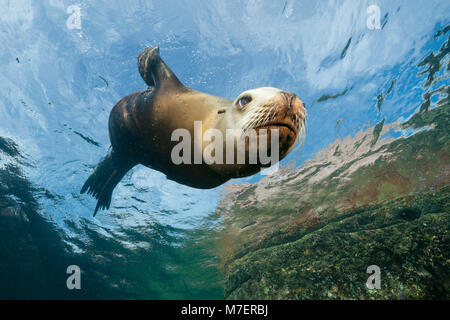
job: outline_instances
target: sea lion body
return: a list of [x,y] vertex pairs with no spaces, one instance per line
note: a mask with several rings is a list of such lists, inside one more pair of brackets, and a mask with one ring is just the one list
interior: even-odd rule
[[[243,92],[234,101],[194,90],[184,86],[160,57],[158,47],[143,49],[138,58],[138,65],[140,74],[149,87],[145,90],[128,95],[119,101],[112,109],[109,120],[109,132],[112,150],[100,163],[81,189],[81,193],[88,192],[98,199],[94,214],[100,209],[109,208],[113,190],[127,172],[138,163],[166,174],[167,178],[188,186],[205,189],[217,187],[232,178],[248,176],[258,172],[264,165],[259,162],[247,162],[255,151],[250,148],[250,138],[245,136],[246,132],[254,130],[256,139],[260,139],[257,145],[258,151],[262,150],[264,141],[272,139],[280,143],[276,151],[280,161],[291,150],[304,127],[306,112],[303,103],[294,94],[270,87],[259,88]],[[221,161],[208,161],[204,158],[205,144],[204,132],[218,132],[224,140],[223,146],[213,151],[212,156],[225,160],[230,155],[231,162]],[[173,158],[173,151],[179,141],[172,136],[178,129],[189,135],[189,151],[186,155],[188,160],[177,164]],[[234,142],[235,137],[228,136],[229,131],[244,131],[245,144],[240,145],[245,157],[244,163],[238,161],[238,147],[229,150],[225,142]],[[277,129],[277,137],[268,129]],[[273,152],[270,144],[267,148],[269,153]],[[201,130],[196,127],[200,122]]]
[[109,120],[109,131],[112,147],[120,153],[134,159],[139,163],[166,174],[169,179],[196,188],[213,188],[226,182],[230,177],[221,176],[204,163],[194,164],[193,158],[190,164],[181,164],[175,165],[171,159],[171,151],[178,141],[171,141],[171,134],[177,129],[183,128],[192,133],[192,149],[195,153],[194,136],[194,121],[201,121],[203,130],[214,127],[218,120],[218,111],[231,104],[231,100],[207,94],[184,87],[172,87],[170,88],[151,89],[131,94],[119,101],[112,109]]

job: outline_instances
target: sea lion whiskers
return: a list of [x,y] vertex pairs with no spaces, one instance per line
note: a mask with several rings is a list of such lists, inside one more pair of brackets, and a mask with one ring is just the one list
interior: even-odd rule
[[244,119],[243,117],[242,124],[243,130],[246,131],[249,129],[254,128],[255,124],[259,122],[265,114],[264,110],[259,110],[258,112],[252,113],[248,113]]
[[266,105],[262,107],[258,106],[257,107],[259,108],[257,112],[250,113],[248,114],[251,118],[249,119],[245,118],[243,122],[244,122],[243,127],[247,130],[251,128],[256,128],[267,122],[268,118],[272,119],[269,122],[273,120],[276,116],[277,115],[275,106],[271,105]]

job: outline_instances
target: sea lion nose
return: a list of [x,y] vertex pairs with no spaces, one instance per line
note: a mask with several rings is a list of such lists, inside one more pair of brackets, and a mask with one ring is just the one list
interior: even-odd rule
[[287,112],[289,112],[293,106],[294,102],[295,104],[296,95],[292,93],[284,91],[283,90],[282,94],[286,100]]

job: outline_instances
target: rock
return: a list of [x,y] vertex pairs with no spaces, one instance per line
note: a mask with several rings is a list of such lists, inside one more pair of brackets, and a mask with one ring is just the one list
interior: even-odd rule
[[[403,198],[345,212],[339,218],[300,236],[297,240],[266,247],[247,254],[243,257],[232,261],[227,267],[225,297],[229,299],[397,299],[448,299],[450,295],[450,286],[448,272],[450,265],[449,247],[450,213],[450,187],[446,187],[441,190]],[[370,265],[378,265],[381,270],[381,289],[370,290],[365,286],[369,276],[366,271]]]

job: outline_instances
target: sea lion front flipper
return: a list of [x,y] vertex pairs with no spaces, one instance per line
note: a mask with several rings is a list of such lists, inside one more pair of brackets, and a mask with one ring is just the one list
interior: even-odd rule
[[177,86],[182,86],[181,82],[180,82],[176,76],[171,70],[164,62],[161,58],[159,54],[159,47],[157,46],[155,47],[149,47],[141,51],[138,58],[138,66],[141,76],[145,82],[149,85],[157,88],[164,84],[169,84]]

